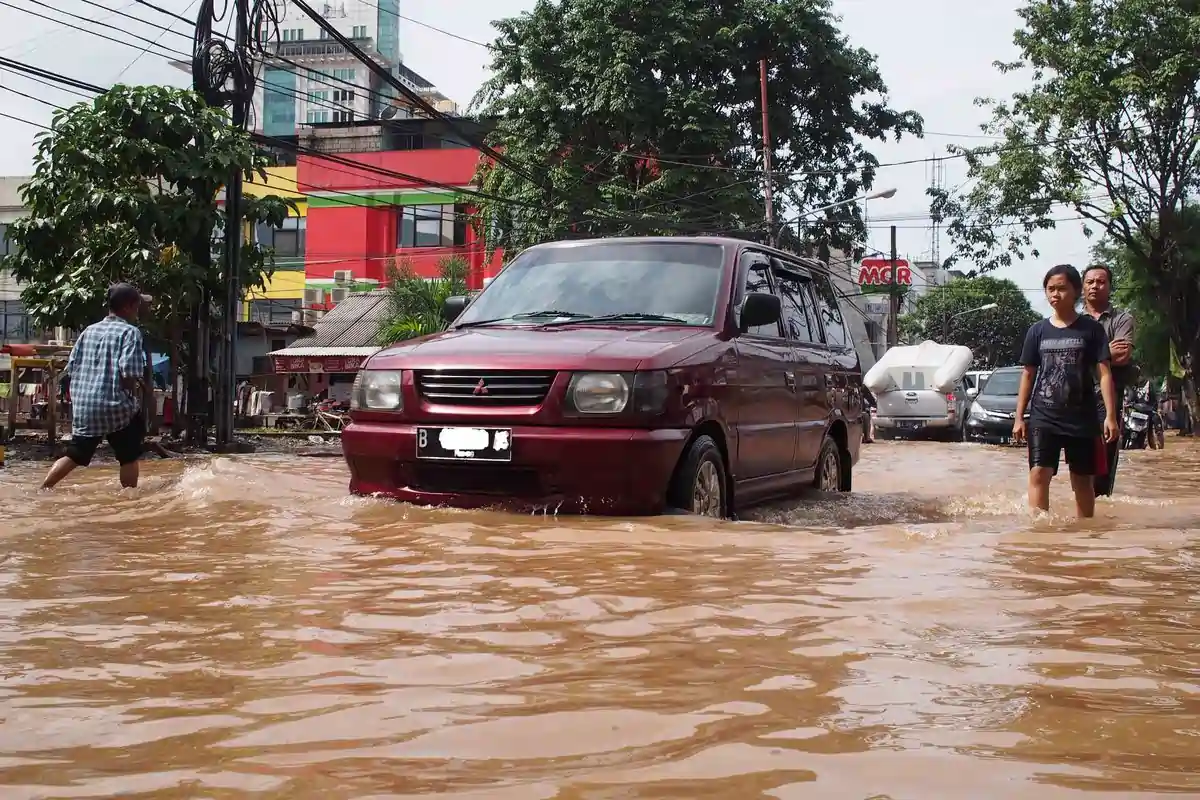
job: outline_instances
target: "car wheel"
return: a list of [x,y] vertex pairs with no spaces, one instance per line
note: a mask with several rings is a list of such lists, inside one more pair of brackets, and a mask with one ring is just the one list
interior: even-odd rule
[[702,434],[690,445],[674,476],[667,499],[671,506],[702,516],[714,518],[726,518],[729,512],[728,483],[724,462],[720,449],[711,437]]
[[841,451],[833,440],[827,437],[824,442],[817,462],[817,466],[813,481],[813,487],[819,491],[828,492],[839,492],[844,484],[843,479],[843,457]]

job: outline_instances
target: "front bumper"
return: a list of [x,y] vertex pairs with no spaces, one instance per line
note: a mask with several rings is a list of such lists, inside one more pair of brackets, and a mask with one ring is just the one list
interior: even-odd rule
[[593,427],[512,427],[512,461],[503,464],[454,461],[434,461],[415,458],[418,425],[353,422],[342,431],[342,448],[351,473],[350,492],[359,495],[379,495],[419,505],[438,505],[465,508],[499,507],[512,509],[629,515],[656,514],[665,512],[667,487],[691,431],[684,429],[636,429]]
[[1005,444],[1011,440],[1014,420],[1006,418],[979,417],[973,416],[968,418],[965,430],[967,438],[971,440]]

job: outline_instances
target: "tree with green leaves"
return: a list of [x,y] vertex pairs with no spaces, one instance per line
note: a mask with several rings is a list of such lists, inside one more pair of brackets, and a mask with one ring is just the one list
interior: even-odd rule
[[[689,233],[764,234],[762,110],[758,61],[766,58],[769,123],[774,149],[772,169],[776,203],[804,210],[859,196],[873,187],[877,162],[862,143],[921,133],[922,120],[915,112],[893,110],[873,54],[851,45],[840,31],[829,0],[730,0],[716,4],[683,0],[538,0],[530,12],[494,23],[500,32],[493,46],[492,75],[475,98],[475,110],[496,123],[488,141],[510,164],[483,161],[476,182],[494,198],[481,201],[480,227],[490,248],[516,250],[551,239],[624,234]],[[850,203],[821,223],[820,238],[839,248],[865,237],[860,208]]]
[[[955,244],[955,258],[968,260],[984,271],[1041,255],[1032,245],[1032,235],[1061,223],[1082,221],[1087,235],[1102,234],[1109,244],[1128,253],[1126,280],[1141,286],[1158,300],[1164,322],[1189,375],[1190,399],[1195,414],[1194,371],[1200,367],[1200,287],[1183,243],[1185,210],[1196,203],[1200,174],[1200,8],[1199,0],[1027,0],[1019,12],[1024,25],[1014,33],[1021,59],[997,67],[1004,72],[1028,70],[1031,85],[1007,102],[988,101],[993,117],[984,130],[1000,140],[995,144],[953,151],[967,160],[969,191],[961,195],[933,191],[932,216],[948,221],[946,229]],[[1064,260],[1049,254],[1049,263]]]
[[[973,367],[977,369],[990,369],[1017,364],[1028,327],[1039,318],[1024,293],[1011,280],[983,276],[948,281],[945,285],[932,288],[917,300],[914,310],[899,319],[900,338],[911,343],[927,340],[969,347],[974,354]],[[977,310],[995,303],[995,308]]]
[[467,278],[469,266],[466,260],[460,256],[442,258],[438,263],[439,277],[428,280],[419,276],[409,261],[387,264],[388,312],[380,326],[379,343],[384,346],[400,341],[436,333],[445,329],[443,307],[447,297],[467,295]]
[[[1126,248],[1107,240],[1097,245],[1093,254],[1097,261],[1109,265],[1113,275],[1113,304],[1128,309],[1134,314],[1137,324],[1134,358],[1144,377],[1165,377],[1171,372],[1170,359],[1172,344],[1170,320],[1167,315],[1167,306],[1149,278],[1151,271],[1142,259],[1148,247],[1147,242],[1139,249]],[[1182,210],[1180,227],[1174,240],[1181,253],[1180,266],[1188,272],[1192,286],[1200,287],[1200,206],[1187,206]]]
[[[21,189],[28,215],[8,228],[13,252],[6,265],[22,285],[22,301],[37,326],[81,328],[103,317],[106,291],[112,282],[128,281],[155,298],[145,323],[152,334],[179,344],[196,303],[222,292],[220,259],[213,260],[214,236],[224,236],[220,190],[234,169],[265,180],[266,156],[258,152],[245,132],[234,129],[224,111],[210,107],[194,92],[159,86],[128,87],[118,85],[96,98],[56,112],[49,130],[38,137],[33,176]],[[273,269],[273,253],[249,241],[242,249],[240,280],[246,289],[263,288]],[[245,197],[246,222],[281,225],[292,203],[276,196]]]

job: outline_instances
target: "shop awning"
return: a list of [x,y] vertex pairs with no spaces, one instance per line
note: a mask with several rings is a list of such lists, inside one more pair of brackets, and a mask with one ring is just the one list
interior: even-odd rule
[[368,358],[381,348],[363,345],[362,347],[291,347],[269,353],[275,373],[348,373],[357,372]]

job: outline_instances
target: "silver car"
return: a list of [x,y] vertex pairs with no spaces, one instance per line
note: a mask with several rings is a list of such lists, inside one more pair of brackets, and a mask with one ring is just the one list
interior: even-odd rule
[[924,372],[916,370],[904,373],[901,388],[875,395],[878,407],[875,418],[875,431],[878,438],[911,438],[928,435],[954,442],[963,442],[970,401],[966,384],[961,378],[951,391],[943,392],[924,386]]

